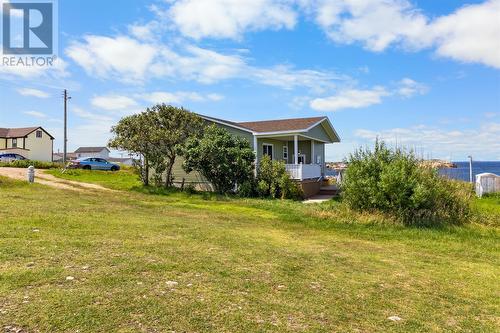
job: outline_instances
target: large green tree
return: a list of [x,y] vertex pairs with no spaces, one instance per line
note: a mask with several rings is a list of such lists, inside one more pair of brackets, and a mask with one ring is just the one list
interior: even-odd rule
[[150,166],[154,171],[154,179],[158,185],[164,177],[166,186],[171,186],[173,181],[172,170],[176,157],[184,151],[183,147],[189,137],[202,135],[204,124],[202,119],[197,115],[184,109],[164,104],[158,104],[139,114],[124,117],[111,130],[114,136],[109,142],[109,146],[113,148],[130,151],[143,156],[144,160],[138,167],[144,184],[148,184]]
[[149,169],[150,161],[154,160],[154,155],[156,150],[150,136],[151,120],[144,111],[143,113],[131,115],[123,118],[116,125],[111,128],[112,138],[108,144],[109,147],[130,152],[140,156],[141,160],[137,162],[134,162],[134,166],[139,170],[140,178],[144,185],[149,185]]
[[237,184],[241,184],[252,179],[253,175],[255,155],[247,140],[236,136],[231,135],[228,131],[215,125],[211,125],[205,129],[203,137],[189,139],[186,145],[184,156],[185,160],[183,166],[186,172],[197,171],[207,179],[213,186],[216,192],[223,194],[230,192],[235,189]]

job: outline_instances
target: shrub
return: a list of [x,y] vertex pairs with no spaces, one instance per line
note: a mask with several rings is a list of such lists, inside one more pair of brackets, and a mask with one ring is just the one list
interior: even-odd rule
[[270,156],[263,156],[259,163],[257,175],[257,192],[259,196],[266,197],[297,200],[302,199],[303,195],[302,190],[296,182],[292,180],[286,170],[284,162],[271,160]]
[[248,198],[256,197],[257,195],[257,187],[254,177],[250,179],[245,181],[241,184],[238,187],[238,196]]
[[374,150],[361,149],[350,155],[346,172],[341,186],[343,201],[352,209],[363,211],[376,210],[393,215],[407,225],[418,225],[427,226],[441,224],[456,224],[466,221],[470,214],[470,190],[456,182],[440,177],[435,170],[421,166],[413,153],[398,149],[394,150],[390,149],[382,142],[377,141]]
[[0,167],[9,167],[22,168],[26,168],[30,166],[34,166],[37,169],[44,169],[63,168],[63,164],[61,163],[51,162],[47,162],[32,160],[13,160],[15,161],[7,162],[2,162],[0,163]]
[[194,194],[198,193],[197,192],[196,188],[194,184],[193,184],[190,183],[186,185],[183,189],[183,191],[190,195]]
[[254,153],[248,141],[239,137],[231,135],[228,131],[215,125],[207,127],[204,134],[201,138],[193,137],[187,141],[184,152],[184,159],[183,167],[186,172],[197,171],[207,179],[213,186],[216,192],[220,194],[226,194],[235,190],[237,184],[241,184],[253,178]]

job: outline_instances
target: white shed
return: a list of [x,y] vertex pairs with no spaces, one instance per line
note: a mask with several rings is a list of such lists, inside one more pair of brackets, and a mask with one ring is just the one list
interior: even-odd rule
[[492,173],[482,173],[477,175],[476,176],[476,180],[475,187],[477,196],[481,197],[485,194],[490,193],[500,192],[500,176]]

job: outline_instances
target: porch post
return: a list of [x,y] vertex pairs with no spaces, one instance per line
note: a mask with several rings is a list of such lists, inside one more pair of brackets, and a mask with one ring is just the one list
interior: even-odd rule
[[309,164],[315,164],[315,147],[314,140],[311,139],[311,163]]
[[255,176],[257,176],[258,158],[258,148],[257,137],[255,134],[253,137],[253,145],[255,156],[255,171],[254,169]]
[[298,164],[298,135],[294,135],[294,164]]

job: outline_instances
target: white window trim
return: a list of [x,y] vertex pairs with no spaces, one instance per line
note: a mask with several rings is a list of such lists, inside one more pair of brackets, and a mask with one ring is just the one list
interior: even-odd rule
[[262,156],[263,154],[263,156],[268,154],[264,154],[264,146],[271,146],[272,148],[272,154],[271,159],[274,160],[274,156],[275,152],[274,148],[274,144],[268,143],[264,143],[266,142],[262,143],[263,152]]
[[[283,145],[283,158],[286,162],[287,164],[288,162],[288,158],[289,154],[288,149],[288,143],[285,145]],[[285,154],[286,152],[286,156],[285,158]]]

